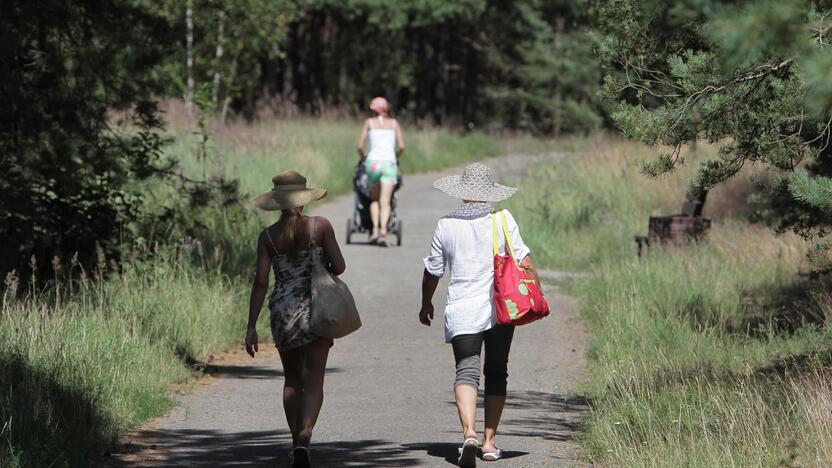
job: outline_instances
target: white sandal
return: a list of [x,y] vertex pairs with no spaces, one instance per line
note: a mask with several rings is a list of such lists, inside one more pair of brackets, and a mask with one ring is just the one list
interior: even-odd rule
[[459,454],[458,465],[462,468],[476,468],[476,456],[479,449],[479,441],[475,438],[467,438],[459,449]]
[[484,452],[482,455],[482,460],[485,461],[497,461],[501,459],[502,458],[502,454],[501,450],[498,448],[493,452]]

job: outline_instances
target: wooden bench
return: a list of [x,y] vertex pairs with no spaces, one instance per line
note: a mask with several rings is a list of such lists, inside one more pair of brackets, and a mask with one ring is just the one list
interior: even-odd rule
[[701,216],[707,195],[707,188],[697,187],[687,195],[680,214],[665,216],[650,216],[648,226],[648,235],[635,235],[639,257],[644,248],[649,248],[651,244],[656,243],[664,245],[682,246],[687,240],[698,240],[710,229],[711,221]]

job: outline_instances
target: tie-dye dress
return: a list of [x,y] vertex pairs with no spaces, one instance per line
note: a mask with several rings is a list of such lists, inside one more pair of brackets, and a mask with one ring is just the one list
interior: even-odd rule
[[[298,252],[293,259],[284,254],[279,254],[273,257],[272,262],[276,281],[269,302],[272,335],[279,351],[285,351],[297,348],[314,341],[320,337],[311,332],[309,320],[310,316],[311,286],[311,263],[313,259],[312,251],[307,249]],[[316,247],[318,258],[323,259],[324,255],[322,248]]]

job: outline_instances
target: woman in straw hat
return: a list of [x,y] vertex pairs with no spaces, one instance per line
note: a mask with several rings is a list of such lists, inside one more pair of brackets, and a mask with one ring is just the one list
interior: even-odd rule
[[[504,200],[513,195],[517,189],[498,184],[489,168],[478,162],[466,167],[461,175],[448,176],[438,180],[432,185],[449,196],[463,200],[462,206],[439,220],[431,244],[429,254],[424,260],[425,268],[422,287],[422,305],[419,316],[421,322],[429,326],[434,316],[432,299],[439,280],[447,269],[450,273],[447,302],[444,314],[445,338],[452,345],[456,366],[454,392],[463,432],[463,444],[459,451],[459,466],[472,467],[476,465],[476,454],[481,449],[483,461],[497,461],[503,454],[496,445],[496,433],[506,399],[508,357],[514,330],[513,326],[497,324],[493,295],[494,274],[493,249],[495,232],[492,225],[492,203]],[[527,269],[536,280],[537,273],[528,248],[523,242],[518,226],[509,212],[504,211],[513,244],[513,253],[521,268]],[[480,375],[480,356],[484,344],[485,351],[483,374],[485,378],[485,414],[484,437],[480,446],[476,430],[476,406]],[[497,232],[500,251],[505,251],[505,238],[501,230]]]
[[[392,195],[398,179],[398,160],[405,148],[401,130],[396,119],[390,118],[388,114],[389,106],[387,100],[383,97],[375,97],[370,103],[370,109],[375,115],[364,122],[358,144],[358,153],[368,175],[371,188],[371,196],[370,213],[373,226],[371,232],[370,243],[387,247],[387,225],[390,218]],[[366,141],[369,137],[371,151],[365,155],[364,150]]]
[[311,332],[309,323],[311,266],[313,249],[318,249],[318,257],[324,259],[333,275],[339,275],[345,271],[345,263],[330,222],[322,217],[307,217],[302,214],[304,206],[325,196],[326,190],[306,187],[306,178],[294,171],[286,171],[273,178],[273,189],[255,198],[258,208],[268,211],[281,211],[279,220],[261,232],[258,240],[256,273],[251,292],[248,324],[245,342],[246,350],[253,358],[258,349],[256,323],[267,292],[270,267],[274,270],[276,281],[269,302],[271,329],[284,369],[283,405],[293,441],[292,458],[294,467],[310,466],[309,446],[313,429],[323,402],[323,382],[328,353],[333,341],[315,335]]

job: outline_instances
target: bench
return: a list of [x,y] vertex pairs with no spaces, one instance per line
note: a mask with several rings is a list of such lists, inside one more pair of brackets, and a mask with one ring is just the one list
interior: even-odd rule
[[634,238],[637,245],[638,255],[641,256],[643,249],[649,248],[651,244],[657,243],[663,245],[682,246],[687,240],[699,240],[711,228],[711,220],[701,216],[708,191],[702,187],[695,187],[688,193],[680,214],[665,216],[650,216],[647,235],[636,235]]

